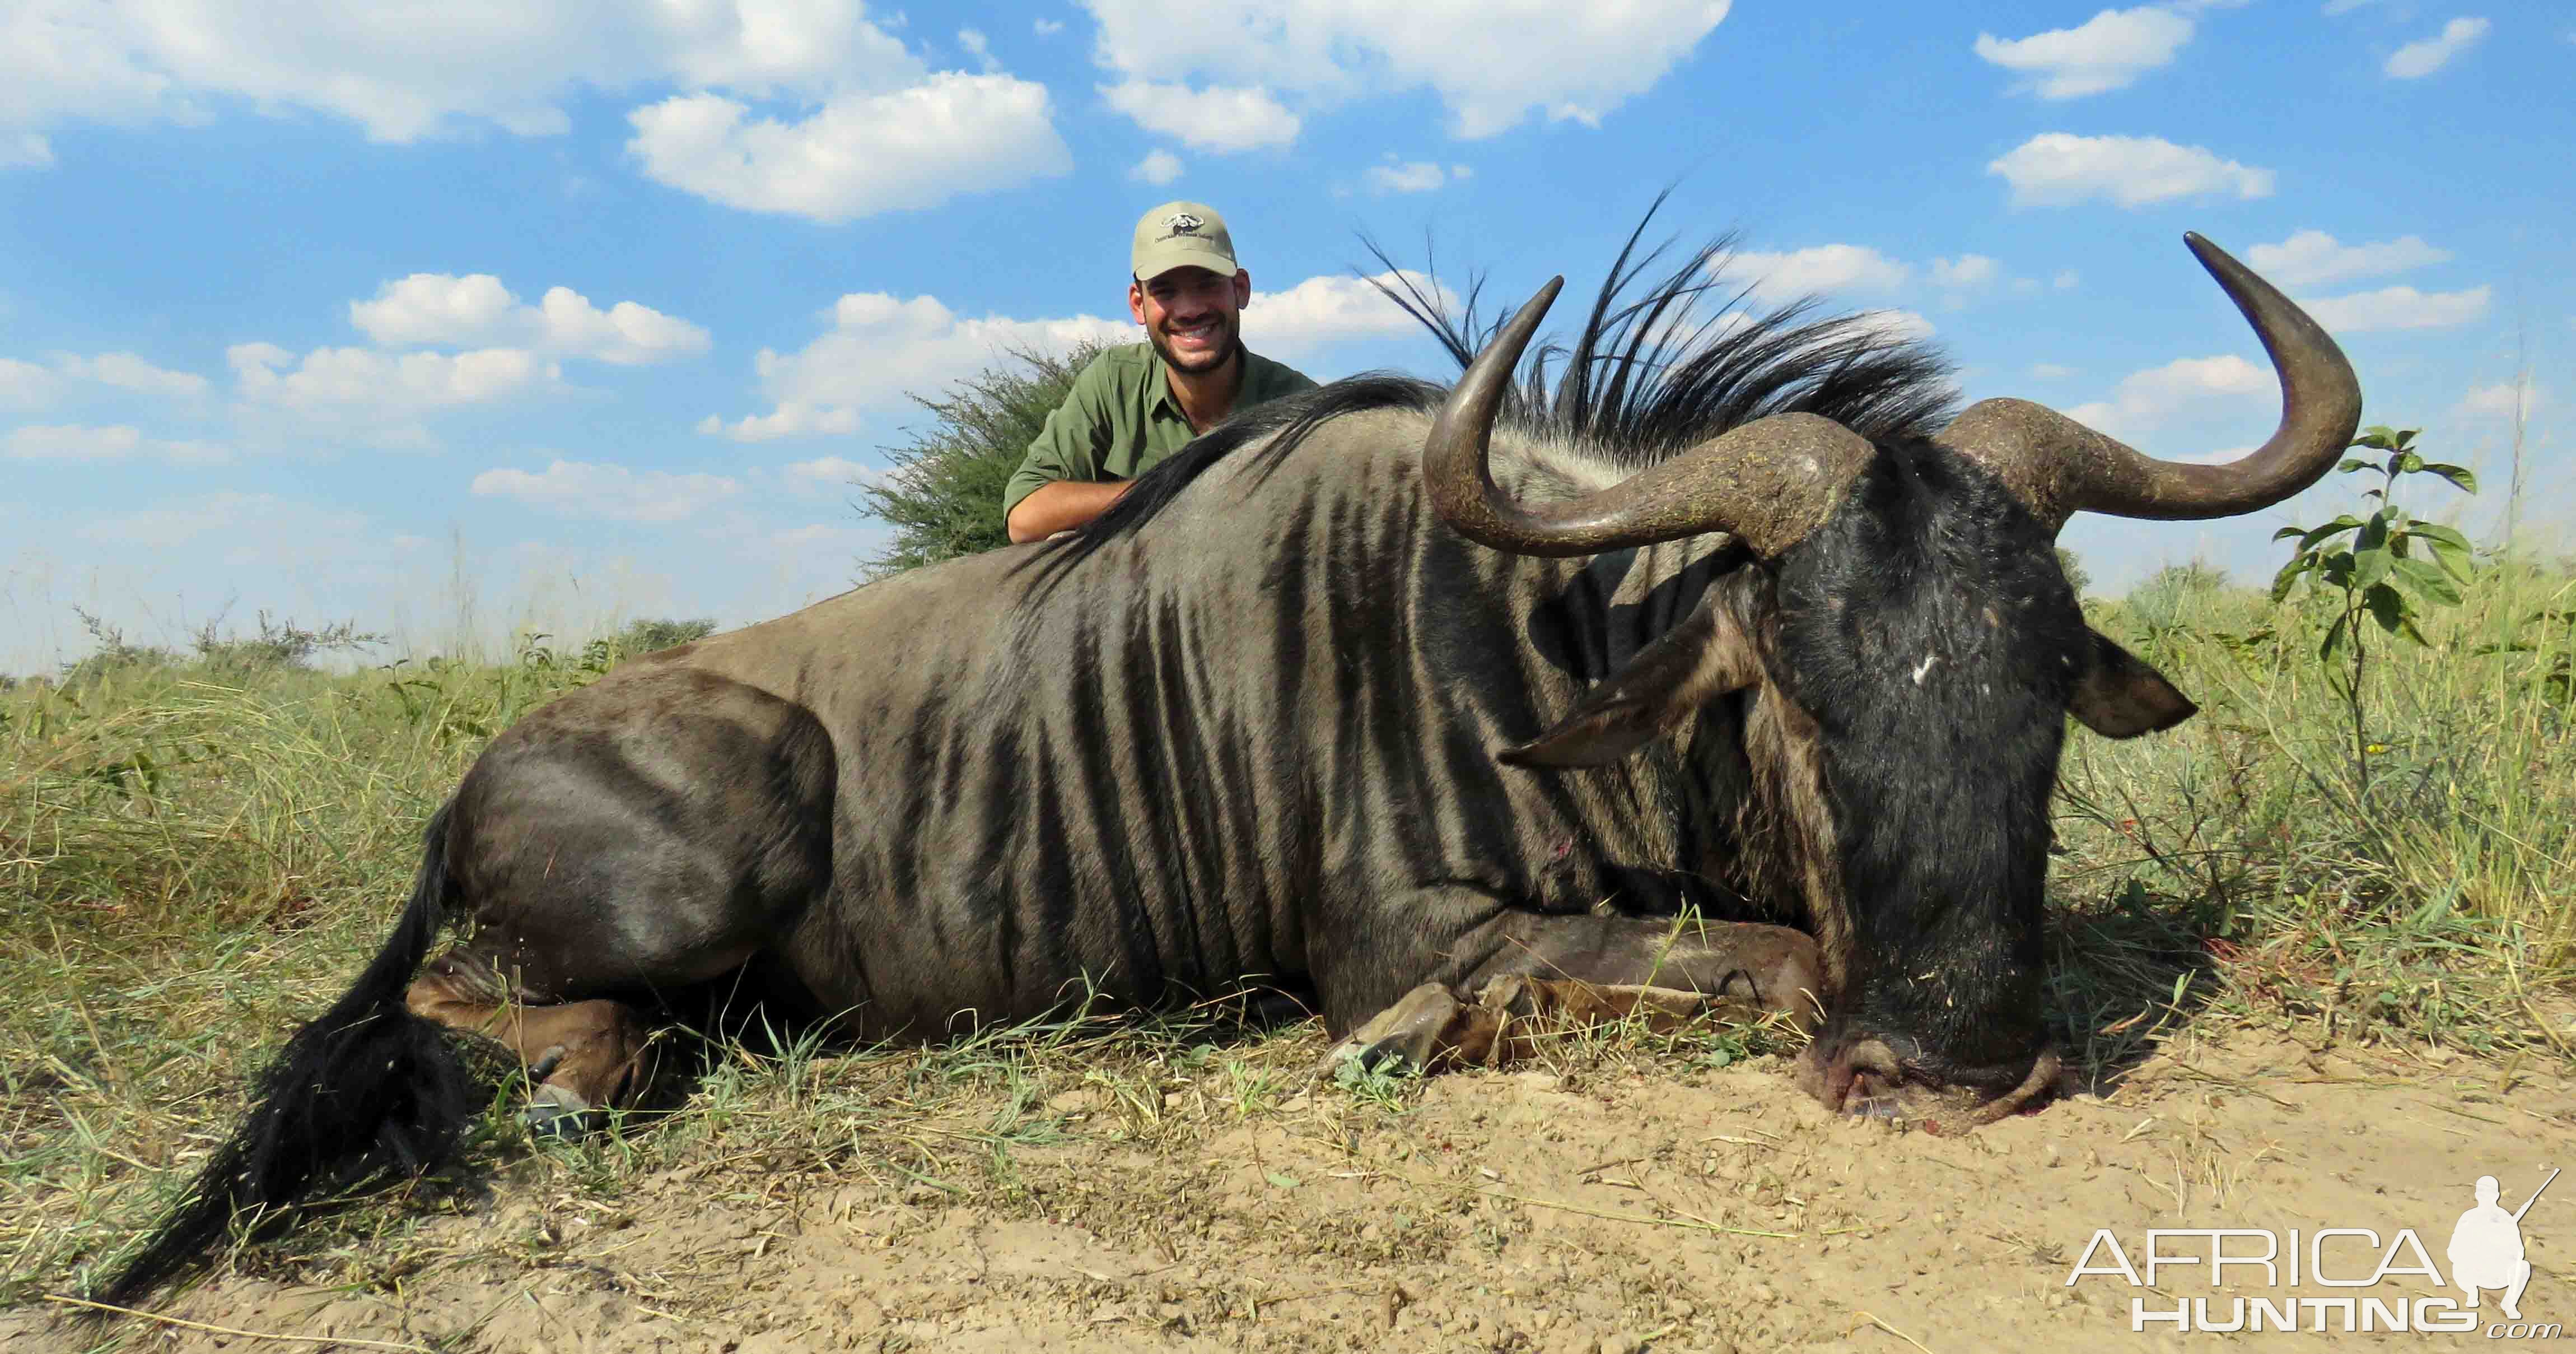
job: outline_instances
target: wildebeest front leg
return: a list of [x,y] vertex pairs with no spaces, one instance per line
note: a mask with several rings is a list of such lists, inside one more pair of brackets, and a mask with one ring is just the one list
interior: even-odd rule
[[406,1001],[412,1012],[450,1027],[495,1039],[527,1065],[534,1089],[522,1116],[532,1134],[543,1137],[578,1136],[592,1126],[597,1110],[634,1103],[650,1079],[649,1032],[640,1014],[622,1002],[599,999],[548,1004],[529,1001],[460,950],[430,964],[409,990]]
[[1424,982],[1356,1029],[1327,1055],[1326,1067],[1356,1058],[1363,1067],[1398,1058],[1419,1067],[1500,1063],[1529,1054],[1540,1037],[1555,1032],[1633,1018],[1665,1030],[1713,1015],[1750,1021],[1779,1014],[1806,1029],[1819,1017],[1822,965],[1812,938],[1793,929],[1765,925],[1515,913],[1494,922],[1461,951],[1487,955],[1458,981]]

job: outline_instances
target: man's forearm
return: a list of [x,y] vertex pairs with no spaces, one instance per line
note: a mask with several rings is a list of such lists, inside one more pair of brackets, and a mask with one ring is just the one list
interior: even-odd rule
[[1034,541],[1087,523],[1116,501],[1129,488],[1129,480],[1099,482],[1058,480],[1032,491],[1015,506],[1006,518],[1007,533],[1013,542]]

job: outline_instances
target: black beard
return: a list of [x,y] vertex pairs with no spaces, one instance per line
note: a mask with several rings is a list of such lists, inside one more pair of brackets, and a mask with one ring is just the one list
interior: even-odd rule
[[1238,327],[1231,329],[1229,341],[1218,360],[1204,369],[1194,370],[1176,360],[1167,336],[1154,329],[1147,329],[1148,340],[1160,358],[1171,368],[1194,376],[1215,374],[1222,371],[1228,363],[1243,357],[1245,350]]

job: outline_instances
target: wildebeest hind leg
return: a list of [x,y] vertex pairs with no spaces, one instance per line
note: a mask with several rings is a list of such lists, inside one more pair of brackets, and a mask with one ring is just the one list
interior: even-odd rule
[[1812,938],[1788,928],[1745,923],[1711,924],[1607,917],[1510,914],[1476,948],[1490,947],[1490,957],[1455,986],[1439,981],[1422,984],[1352,1032],[1327,1055],[1327,1067],[1355,1058],[1365,1067],[1393,1058],[1421,1067],[1499,1063],[1527,1055],[1545,1038],[1565,1030],[1639,1018],[1652,1029],[1669,1029],[1710,1016],[1750,1020],[1776,1014],[1807,1028],[1820,1016],[1821,962]]
[[598,1110],[634,1103],[651,1080],[651,1035],[641,1014],[625,1003],[604,999],[549,1003],[528,1000],[529,994],[514,991],[462,948],[430,964],[408,990],[406,1003],[416,1015],[497,1041],[526,1064],[535,1087],[523,1116],[531,1132],[540,1136],[576,1136],[591,1126]]

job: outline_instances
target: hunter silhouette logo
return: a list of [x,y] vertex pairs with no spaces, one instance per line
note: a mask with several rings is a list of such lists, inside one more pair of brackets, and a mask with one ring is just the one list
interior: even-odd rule
[[1204,224],[1204,220],[1194,213],[1179,212],[1167,217],[1164,222],[1166,229],[1165,239],[1180,235],[1194,235]]
[[[2560,1173],[2553,1168],[2517,1209],[2506,1210],[2496,1176],[2480,1176],[2472,1187],[2476,1205],[2459,1214],[2444,1253],[2448,1280],[2413,1227],[2385,1235],[2373,1226],[2336,1226],[2280,1231],[2241,1227],[2152,1229],[2125,1245],[2113,1229],[2098,1229],[2065,1279],[2068,1288],[2089,1277],[2114,1278],[2141,1292],[2130,1297],[2128,1316],[2132,1333],[2164,1325],[2186,1332],[2405,1332],[2484,1333],[2487,1339],[2561,1339],[2562,1324],[2524,1322],[2519,1304],[2534,1272],[2521,1230],[2522,1219]],[[2483,1296],[2491,1290],[2503,1320],[2490,1324],[2480,1310]],[[2205,1284],[2213,1296],[2195,1297],[2176,1290],[2182,1284]],[[2328,1289],[2329,1297],[2294,1291]]]
[[2494,1176],[2480,1176],[2473,1187],[2477,1205],[2459,1215],[2446,1253],[2455,1285],[2465,1292],[2469,1307],[2479,1306],[2481,1288],[2500,1291],[2499,1305],[2507,1320],[2520,1321],[2519,1301],[2532,1273],[2520,1232],[2519,1221],[2560,1172],[2555,1169],[2520,1207],[2508,1215],[2498,1203],[2499,1185]]

